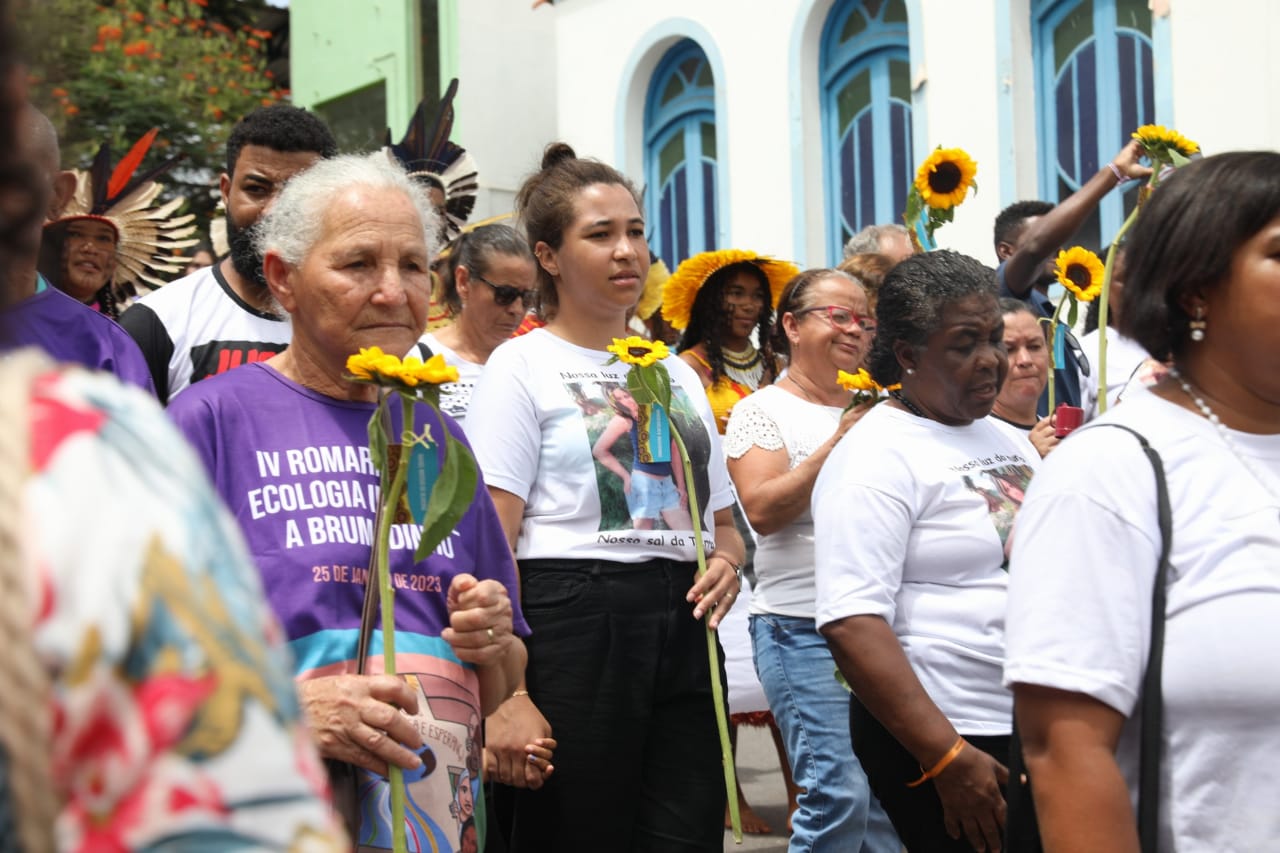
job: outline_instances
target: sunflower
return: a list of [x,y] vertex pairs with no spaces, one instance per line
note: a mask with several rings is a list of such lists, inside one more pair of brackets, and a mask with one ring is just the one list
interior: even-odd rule
[[1172,163],[1172,153],[1175,152],[1183,158],[1187,158],[1200,151],[1198,144],[1172,129],[1153,124],[1141,126],[1131,137],[1138,140],[1148,157],[1153,160]]
[[650,341],[637,336],[631,336],[625,339],[614,338],[613,344],[606,349],[616,356],[618,360],[624,363],[641,367],[647,367],[667,357],[670,353],[665,343],[661,341]]
[[938,209],[949,209],[963,202],[969,189],[975,184],[977,165],[963,149],[957,148],[944,149],[939,146],[917,170],[914,185],[927,207]]
[[880,388],[866,369],[860,368],[856,373],[852,374],[842,370],[837,371],[837,382],[843,390],[854,392],[878,392]]
[[683,261],[662,288],[662,317],[676,329],[687,329],[697,293],[712,274],[725,267],[742,262],[751,262],[763,271],[769,283],[771,308],[776,306],[785,285],[801,271],[794,264],[742,250],[728,249],[701,253]]
[[1057,280],[1080,302],[1092,302],[1101,292],[1103,283],[1104,269],[1102,262],[1096,254],[1080,246],[1059,252],[1055,269]]
[[457,369],[446,364],[441,354],[434,355],[425,363],[420,359],[412,356],[403,360],[384,352],[378,347],[361,348],[359,353],[349,356],[346,366],[351,377],[358,381],[393,387],[414,388],[422,384],[438,385],[457,381],[459,377]]

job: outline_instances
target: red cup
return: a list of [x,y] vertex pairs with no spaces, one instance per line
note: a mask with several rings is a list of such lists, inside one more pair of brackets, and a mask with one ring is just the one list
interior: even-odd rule
[[1061,438],[1065,437],[1083,424],[1083,409],[1063,403],[1058,405],[1054,417],[1055,433],[1056,437]]

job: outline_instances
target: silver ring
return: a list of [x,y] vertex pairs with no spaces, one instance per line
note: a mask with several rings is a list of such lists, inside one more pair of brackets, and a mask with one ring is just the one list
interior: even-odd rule
[[492,627],[486,629],[488,641],[491,645],[492,644],[496,643],[496,638],[495,633]]

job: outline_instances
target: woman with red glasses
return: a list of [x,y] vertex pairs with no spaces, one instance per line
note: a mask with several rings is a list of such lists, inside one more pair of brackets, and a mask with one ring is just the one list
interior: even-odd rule
[[791,360],[785,377],[751,395],[734,407],[724,442],[730,472],[749,520],[760,536],[755,556],[755,584],[749,606],[750,632],[755,666],[782,737],[795,784],[801,789],[792,819],[791,851],[897,851],[901,847],[886,815],[872,795],[865,775],[853,752],[848,731],[848,694],[833,677],[835,662],[815,624],[814,527],[808,503],[819,471],[838,441],[866,412],[867,406],[849,407],[852,395],[837,384],[837,371],[857,371],[871,346],[874,330],[864,289],[847,274],[831,269],[812,269],[796,277],[786,286],[778,305],[779,322],[774,335],[773,349]]
[[459,381],[442,386],[441,407],[461,424],[466,416],[473,388],[490,356],[499,344],[511,337],[536,299],[537,277],[533,257],[525,240],[510,226],[495,222],[464,233],[455,240],[450,254],[451,274],[445,277],[444,298],[455,318],[450,325],[428,332],[421,337],[416,355],[426,358],[438,352],[459,371]]

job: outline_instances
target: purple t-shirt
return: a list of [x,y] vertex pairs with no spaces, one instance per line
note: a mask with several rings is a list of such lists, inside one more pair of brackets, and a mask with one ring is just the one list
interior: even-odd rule
[[[336,400],[306,388],[259,362],[204,381],[174,399],[168,411],[208,469],[215,486],[239,522],[260,569],[268,596],[292,645],[300,678],[354,671],[354,653],[371,544],[379,478],[369,454],[367,428],[374,404]],[[447,623],[446,592],[454,576],[463,572],[501,581],[512,594],[518,634],[529,633],[518,608],[514,564],[494,507],[481,481],[470,510],[431,556],[419,564],[412,561],[419,529],[413,524],[392,524],[390,566],[396,588],[397,656],[426,652],[453,659],[452,651],[438,636]],[[428,406],[418,406],[416,421],[429,423],[434,436],[440,436],[439,418]],[[461,438],[461,429],[449,418],[450,433]],[[380,631],[375,631],[374,648],[380,658]],[[400,406],[392,405],[398,433]],[[410,661],[397,669],[413,670]]]
[[47,287],[42,291],[25,299],[0,313],[0,349],[6,350],[23,346],[38,346],[57,361],[82,365],[88,368],[113,373],[123,382],[140,387],[154,395],[155,391],[150,372],[137,344],[116,322],[53,287]]
[[[167,412],[193,445],[221,495],[240,525],[261,573],[267,597],[285,628],[300,680],[354,672],[364,586],[373,535],[379,477],[368,452],[368,426],[373,404],[335,400],[292,382],[267,365],[255,362],[196,384],[174,398]],[[413,557],[421,529],[410,523],[392,525],[389,559],[395,587],[396,667],[418,694],[420,713],[415,720],[424,738],[422,769],[406,774],[413,836],[432,841],[422,849],[458,850],[475,827],[475,804],[480,796],[479,685],[472,666],[461,663],[439,633],[448,623],[446,597],[451,581],[459,572],[502,582],[511,594],[516,634],[530,633],[520,611],[514,562],[492,502],[481,480],[469,511],[430,557],[416,564]],[[360,845],[391,847],[385,781],[362,771]],[[432,436],[441,437],[442,419],[452,435],[463,437],[454,420],[419,405],[414,423],[429,424]],[[366,672],[381,673],[382,633],[375,627]],[[398,435],[401,406],[390,406]]]

